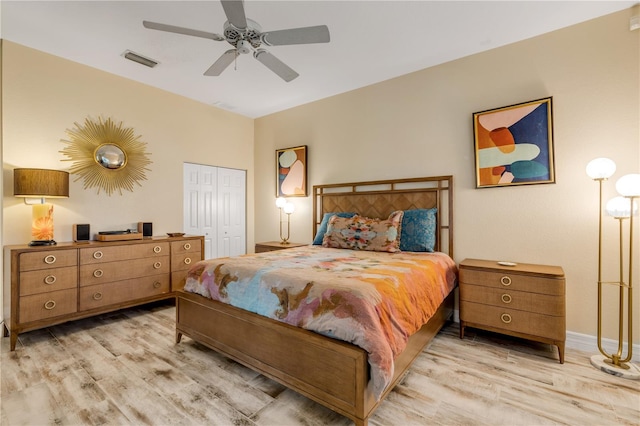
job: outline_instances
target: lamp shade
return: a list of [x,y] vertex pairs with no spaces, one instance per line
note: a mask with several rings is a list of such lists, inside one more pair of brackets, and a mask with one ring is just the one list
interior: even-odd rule
[[284,205],[283,210],[286,214],[291,214],[293,213],[295,209],[295,205],[289,202],[288,202]]
[[616,189],[621,196],[630,197],[640,197],[640,174],[627,174],[618,179],[616,183]]
[[595,180],[600,179],[607,179],[613,175],[616,170],[616,166],[614,161],[608,158],[596,158],[588,163],[586,167],[586,172],[589,177]]
[[60,198],[69,197],[69,173],[64,171],[41,169],[19,168],[14,169],[14,196],[19,197]]
[[277,199],[276,197],[276,204],[277,208],[278,208],[282,209],[286,204],[287,203],[286,199],[282,197],[278,197]]
[[[622,196],[618,196],[608,201],[605,208],[607,214],[615,218],[627,218],[631,216],[631,206],[632,200],[628,198]],[[634,200],[633,205],[633,214],[636,215],[638,211],[637,202],[636,204]]]

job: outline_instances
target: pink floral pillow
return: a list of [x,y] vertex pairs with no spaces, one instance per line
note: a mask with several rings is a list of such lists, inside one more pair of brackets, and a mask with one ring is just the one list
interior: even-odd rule
[[387,220],[369,218],[357,215],[350,218],[343,218],[333,215],[329,221],[326,234],[323,239],[322,247],[387,252],[395,252],[399,251],[401,225],[404,211],[396,211],[391,214]]

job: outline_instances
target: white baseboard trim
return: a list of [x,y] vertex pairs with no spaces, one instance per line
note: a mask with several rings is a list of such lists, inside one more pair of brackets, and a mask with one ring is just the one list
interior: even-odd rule
[[[568,331],[566,331],[566,348],[578,350],[591,353],[595,355],[599,354],[597,343],[597,336],[589,335]],[[603,337],[602,342],[603,348],[609,352],[616,352],[618,343],[612,339],[604,339]],[[632,347],[632,362],[640,363],[640,344],[634,344]],[[453,321],[459,324],[459,310],[455,309],[453,315]],[[623,354],[627,354],[627,344],[623,344]]]

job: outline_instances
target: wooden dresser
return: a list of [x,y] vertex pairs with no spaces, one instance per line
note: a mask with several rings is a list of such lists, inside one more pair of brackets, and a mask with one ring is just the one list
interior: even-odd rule
[[293,243],[283,244],[279,241],[271,241],[267,242],[255,243],[255,253],[257,253],[287,249],[310,245],[305,243]]
[[10,350],[14,350],[20,333],[123,308],[174,297],[174,291],[183,286],[187,271],[191,264],[203,259],[204,242],[202,236],[183,236],[181,237],[153,238],[113,242],[61,243],[55,246],[31,247],[26,245],[6,246],[4,250],[5,271],[4,290],[5,336],[10,333]]
[[560,363],[564,363],[564,354],[566,335],[565,296],[565,280],[562,267],[519,263],[512,266],[504,266],[489,260],[465,259],[459,266],[460,322],[460,337],[464,338],[465,327],[473,327],[555,345],[558,349]]

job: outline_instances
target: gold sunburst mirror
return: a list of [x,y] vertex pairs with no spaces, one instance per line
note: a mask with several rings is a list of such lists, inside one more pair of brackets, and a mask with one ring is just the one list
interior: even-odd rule
[[145,150],[146,143],[139,141],[140,136],[135,136],[133,128],[123,128],[122,121],[116,125],[109,117],[105,122],[99,118],[97,122],[87,118],[83,126],[74,122],[75,128],[66,130],[70,140],[60,140],[69,145],[59,152],[69,157],[63,161],[74,161],[69,171],[79,176],[75,180],[84,179],[84,189],[97,187],[97,194],[102,188],[109,196],[117,190],[121,196],[123,189],[133,192],[134,184],[141,186],[140,181],[146,180],[145,171],[150,171],[146,166],[152,163]]

